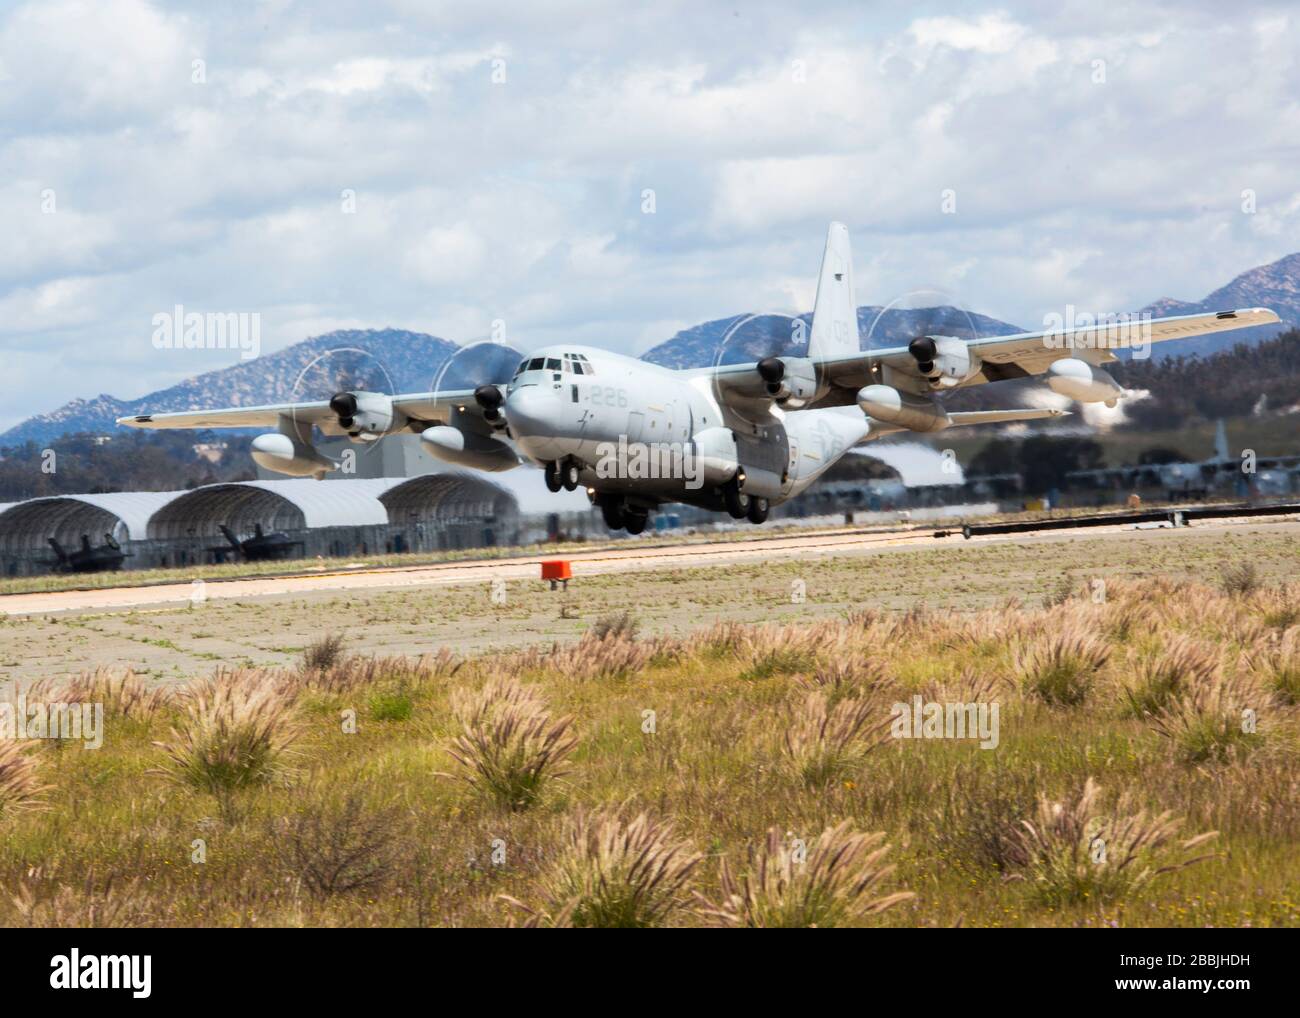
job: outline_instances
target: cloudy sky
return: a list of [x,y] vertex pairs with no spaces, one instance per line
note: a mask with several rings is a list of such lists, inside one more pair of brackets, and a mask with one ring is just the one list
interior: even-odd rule
[[75,398],[107,393],[127,399],[236,359],[230,351],[157,351],[151,341],[153,315],[171,309],[261,313],[264,353],[337,327],[406,327],[465,342],[485,337],[497,318],[521,349],[565,338],[639,353],[690,324],[743,311],[808,309],[827,221],[841,218],[853,232],[859,303],[888,303],[915,289],[940,290],[971,309],[1031,327],[1065,306],[1124,311],[1165,295],[1197,300],[1241,271],[1300,248],[1300,14],[1284,5],[1198,3],[920,4],[506,3],[370,0],[360,3],[147,3],[142,0],[41,0],[0,5],[0,256],[1,428]]

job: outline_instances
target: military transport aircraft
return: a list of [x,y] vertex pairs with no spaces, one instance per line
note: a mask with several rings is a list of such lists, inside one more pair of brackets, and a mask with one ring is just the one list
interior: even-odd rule
[[1279,321],[1272,311],[1260,308],[1145,320],[1127,316],[1038,332],[969,340],[945,335],[918,335],[905,346],[863,351],[859,334],[847,228],[830,224],[805,357],[771,356],[753,363],[675,370],[599,349],[568,344],[547,347],[522,360],[507,385],[486,382],[472,389],[391,395],[368,391],[341,391],[328,400],[123,417],[118,423],[141,428],[275,427],[254,440],[252,455],[262,467],[290,475],[322,477],[339,466],[313,447],[314,430],[368,444],[395,433],[419,433],[430,454],[454,464],[491,472],[528,462],[543,467],[550,490],[585,488],[611,528],[640,533],[653,509],[677,501],[763,523],[771,507],[802,492],[852,447],[900,431],[935,432],[949,427],[1056,417],[1066,412],[1050,408],[948,412],[939,397],[965,386],[1043,374],[1050,389],[1077,401],[1114,403],[1124,392],[1100,365],[1116,359],[1115,350]]

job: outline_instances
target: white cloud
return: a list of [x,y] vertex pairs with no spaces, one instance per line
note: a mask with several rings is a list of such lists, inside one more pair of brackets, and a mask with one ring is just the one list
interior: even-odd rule
[[[39,350],[51,369],[5,378],[2,427],[96,389],[130,398],[195,371],[185,360],[162,359],[146,343],[151,314],[172,305],[262,312],[266,351],[334,325],[405,326],[470,341],[504,318],[515,346],[567,339],[641,352],[683,326],[744,311],[807,309],[827,219],[844,219],[853,232],[860,303],[885,303],[919,287],[942,288],[971,309],[1030,326],[1064,305],[1119,311],[1164,295],[1196,299],[1242,270],[1300,248],[1300,197],[1290,168],[1300,117],[1300,22],[1282,6],[1240,4],[1228,20],[1207,4],[1174,11],[1153,0],[1107,9],[1073,0],[1056,9],[1010,3],[913,19],[836,2],[807,11],[773,1],[716,9],[679,0],[621,11],[577,1],[487,9],[392,0],[345,12],[270,1],[232,19],[195,0],[168,7],[130,0],[32,2],[0,13],[0,211],[0,344],[28,365]],[[1256,215],[1241,214],[1242,189],[1258,194]],[[956,191],[957,215],[940,211],[943,190]],[[655,190],[656,213],[641,213],[643,189]],[[57,213],[40,211],[45,188],[57,194]],[[192,83],[192,60],[203,59],[206,81]],[[493,82],[493,59],[504,60],[505,82]],[[343,191],[355,192],[355,213],[343,211]]]

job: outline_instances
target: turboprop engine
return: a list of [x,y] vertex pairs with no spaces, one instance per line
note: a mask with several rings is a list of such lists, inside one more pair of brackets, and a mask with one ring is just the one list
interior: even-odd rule
[[1054,361],[1048,368],[1046,378],[1049,388],[1058,394],[1083,403],[1101,402],[1112,409],[1118,400],[1124,396],[1124,391],[1107,372],[1078,358],[1066,357]]
[[812,361],[807,358],[789,358],[767,357],[757,363],[756,369],[765,386],[766,392],[780,405],[789,409],[801,409],[815,398],[817,387],[816,373]]
[[391,397],[381,393],[359,392],[339,392],[329,400],[329,407],[336,417],[338,425],[355,442],[374,442],[386,434],[404,427],[407,421],[406,416],[394,409]]
[[929,432],[942,430],[950,426],[951,421],[946,412],[937,402],[929,398],[908,398],[891,386],[877,384],[864,387],[857,394],[856,401],[865,414],[876,420],[918,432]]
[[322,455],[311,445],[296,439],[292,436],[281,432],[260,435],[253,439],[251,446],[251,456],[256,463],[268,470],[293,476],[316,476],[321,479],[327,471],[337,469],[337,464]]
[[499,440],[451,425],[434,425],[421,432],[421,439],[430,454],[449,463],[485,471],[500,471],[510,469],[518,465],[519,459],[511,449]]
[[928,380],[931,388],[949,388],[957,386],[979,372],[981,365],[980,357],[973,352],[965,341],[957,337],[925,335],[915,338],[908,344],[908,351],[916,361],[918,372]]

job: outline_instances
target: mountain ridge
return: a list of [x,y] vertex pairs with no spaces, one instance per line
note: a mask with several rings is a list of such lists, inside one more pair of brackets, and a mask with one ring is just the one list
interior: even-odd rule
[[[438,336],[399,329],[339,330],[303,340],[273,354],[206,372],[133,400],[123,400],[106,393],[75,399],[52,411],[29,418],[0,435],[0,446],[47,442],[73,432],[114,432],[116,418],[133,414],[321,399],[344,387],[397,392],[429,391],[448,362],[454,366],[442,384],[450,386],[468,385],[474,376],[504,380],[519,355],[509,348],[489,345],[464,348]],[[1153,347],[1153,359],[1196,355],[1204,357],[1242,342],[1253,344],[1300,323],[1300,256],[1299,252],[1245,271],[1198,302],[1163,297],[1139,309],[1156,317],[1259,306],[1274,308],[1284,324],[1200,337]],[[707,321],[683,330],[642,354],[642,360],[678,369],[736,362],[772,355],[796,356],[805,353],[810,312],[795,317],[741,314]],[[903,309],[865,305],[857,308],[864,349],[899,344],[927,330],[965,337],[1003,335],[1030,330],[987,316],[950,307]]]

